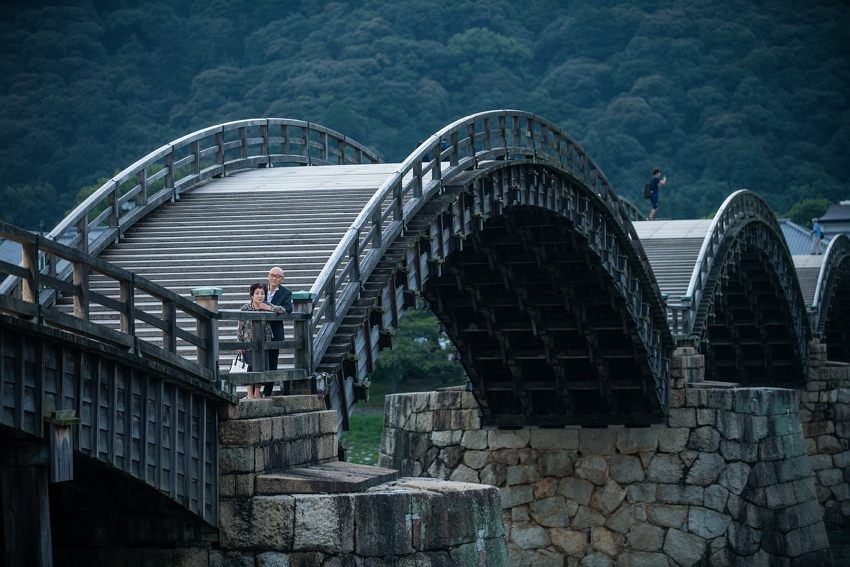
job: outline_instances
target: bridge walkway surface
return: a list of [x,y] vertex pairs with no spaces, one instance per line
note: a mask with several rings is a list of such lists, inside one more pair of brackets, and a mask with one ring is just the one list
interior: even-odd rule
[[[248,290],[253,282],[269,283],[266,276],[270,267],[280,266],[285,274],[284,286],[293,291],[309,290],[337,245],[361,210],[382,183],[397,167],[392,164],[371,164],[353,166],[264,168],[240,171],[210,182],[182,195],[179,200],[162,206],[135,224],[119,241],[99,254],[102,259],[149,279],[184,297],[191,297],[191,289],[209,286],[223,289],[218,305],[220,310],[236,310],[249,301]],[[93,275],[90,285],[101,293],[117,300],[120,291],[114,281]],[[119,323],[116,312],[95,307],[91,316],[116,329]],[[161,331],[148,325],[137,329],[138,337],[154,342],[161,341]],[[221,322],[220,331],[223,340],[235,340],[236,321]],[[136,306],[144,310],[159,310],[160,302],[137,297]],[[183,356],[192,357],[195,351],[190,344],[177,346]],[[233,353],[222,353],[222,364],[228,364]],[[291,353],[285,354],[284,364],[291,364]],[[286,335],[292,337],[292,326],[288,324]]]
[[668,302],[678,302],[681,296],[686,295],[694,267],[699,257],[699,253],[711,225],[711,220],[655,220],[634,222],[634,226],[648,257],[660,291],[668,296]]

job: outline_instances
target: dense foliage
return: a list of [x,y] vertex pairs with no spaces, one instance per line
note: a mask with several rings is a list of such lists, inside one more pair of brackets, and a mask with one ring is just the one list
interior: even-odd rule
[[31,1],[0,3],[0,177],[1,219],[33,229],[52,226],[75,204],[77,192],[177,137],[208,125],[236,119],[269,116],[305,119],[330,126],[377,150],[387,161],[403,159],[419,140],[459,117],[486,109],[515,108],[535,112],[561,125],[589,151],[619,192],[645,206],[640,191],[654,165],[668,176],[659,217],[690,218],[710,215],[728,194],[739,187],[757,190],[781,213],[807,198],[833,200],[850,197],[850,115],[847,95],[850,85],[850,6],[840,0],[789,1],[679,0],[592,3],[548,0],[353,0],[349,2],[208,0],[203,2],[70,0],[62,3]]
[[436,317],[427,309],[412,309],[406,311],[401,319],[392,350],[384,350],[376,361],[374,370],[369,376],[373,384],[372,391],[380,397],[387,394],[416,391],[425,391],[440,387],[463,385],[465,376],[462,366],[454,358],[454,349],[450,344],[447,336],[439,331]]

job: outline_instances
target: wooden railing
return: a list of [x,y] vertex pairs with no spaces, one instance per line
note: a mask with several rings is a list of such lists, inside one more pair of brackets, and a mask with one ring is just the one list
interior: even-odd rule
[[844,234],[839,234],[832,238],[824,255],[816,286],[812,304],[809,308],[810,323],[814,335],[818,337],[823,336],[826,325],[830,299],[832,295],[836,275],[843,269],[842,264],[850,259],[850,238]]
[[[196,302],[183,297],[149,280],[90,255],[0,221],[0,237],[22,244],[23,258],[20,266],[0,260],[0,272],[20,279],[20,297],[0,293],[0,311],[99,341],[162,363],[208,385],[210,389],[234,395],[233,386],[282,380],[285,387],[290,381],[310,379],[312,339],[310,327],[312,297],[306,294],[293,300],[298,312],[285,314],[245,311],[217,312],[217,294],[197,293]],[[254,372],[228,376],[225,384],[219,370],[220,353],[241,350],[253,351],[253,359],[263,362]],[[219,331],[219,320],[251,322],[256,339],[251,342],[221,341]],[[264,342],[263,323],[271,320],[293,322],[294,338],[290,341]],[[292,369],[268,371],[266,352],[269,348],[292,352],[294,365]],[[92,273],[100,274],[117,283],[120,297],[116,299],[92,290],[88,282]],[[38,257],[46,258],[48,266],[60,261],[67,262],[73,275],[72,281],[68,282],[38,269]],[[43,298],[51,292],[73,297],[73,314],[66,313],[58,308],[45,307]],[[98,310],[98,317],[110,312],[118,314],[119,330],[90,319],[92,305],[100,305],[108,311]],[[139,337],[136,326],[148,325],[161,330],[161,341],[152,342]],[[135,304],[142,295],[146,304],[152,300],[162,302],[161,315],[139,309]],[[184,348],[178,353],[178,345],[195,349],[195,357],[189,355]],[[104,321],[115,321],[113,316]]]
[[[704,308],[704,295],[707,291],[713,293],[713,289],[707,290],[707,280],[712,273],[717,262],[725,260],[721,253],[729,243],[730,234],[748,220],[757,220],[765,225],[782,240],[780,247],[784,247],[784,255],[790,259],[790,254],[782,236],[781,226],[767,203],[757,194],[748,190],[739,190],[729,196],[718,210],[704,240],[691,276],[686,295],[680,297],[678,304],[668,304],[669,319],[673,321],[673,334],[681,340],[693,339],[697,313]],[[798,325],[805,325],[804,321],[794,321]],[[799,283],[793,278],[796,286],[799,294]]]
[[[235,386],[281,381],[284,394],[288,394],[291,382],[311,379],[311,392],[316,393],[317,389],[316,376],[309,371],[311,364],[312,335],[309,323],[312,314],[299,312],[283,314],[253,311],[224,311],[220,313],[221,320],[240,321],[249,321],[252,327],[253,341],[220,341],[218,345],[221,352],[235,352],[241,350],[249,352],[252,365],[252,372],[222,375],[226,380],[226,386],[232,394]],[[269,321],[291,321],[293,325],[293,339],[280,341],[265,341],[264,324]],[[268,369],[268,357],[266,351],[271,349],[290,351],[293,355],[293,368],[274,370]]]
[[[90,255],[0,221],[0,237],[22,244],[22,262],[19,266],[0,260],[0,271],[20,280],[20,297],[0,293],[0,311],[37,320],[39,324],[44,324],[103,342],[157,361],[214,387],[217,376],[217,315],[194,302],[142,277]],[[94,271],[117,283],[121,294],[117,300],[92,290],[89,285],[89,277]],[[118,331],[90,320],[91,306],[97,304],[117,314],[120,322]],[[58,291],[73,298],[73,314],[65,313],[58,309],[45,307],[40,298]],[[39,258],[46,256],[48,267],[60,260],[67,261],[73,276],[70,282],[39,270]],[[136,337],[136,327],[139,322],[161,330],[161,347]],[[137,309],[136,300],[142,294],[162,303],[161,316]],[[178,341],[197,348],[197,362],[190,361],[177,353]],[[195,321],[195,330],[189,331],[178,326],[178,316]]]
[[602,172],[576,141],[552,122],[530,113],[511,110],[500,110],[475,114],[459,120],[436,133],[420,145],[381,186],[354,221],[326,264],[310,291],[315,295],[313,364],[318,364],[332,340],[342,318],[359,294],[362,285],[394,239],[403,232],[407,223],[426,202],[462,171],[476,168],[481,161],[512,159],[537,159],[552,162],[598,195],[620,221],[629,236],[647,275],[647,284],[655,288],[656,296],[660,296],[649,262],[631,222],[644,217],[633,204],[622,199],[615,193]]
[[[365,147],[339,133],[319,125],[292,119],[267,118],[235,121],[206,128],[175,140],[150,153],[109,180],[77,207],[45,237],[52,241],[66,240],[68,245],[84,253],[96,255],[117,239],[137,221],[164,202],[179,198],[180,194],[211,178],[223,176],[232,171],[252,167],[271,167],[277,164],[317,165],[379,163],[381,159]],[[16,276],[0,283],[0,294],[8,294],[22,282]],[[49,265],[45,268],[61,279],[69,279],[69,267]]]

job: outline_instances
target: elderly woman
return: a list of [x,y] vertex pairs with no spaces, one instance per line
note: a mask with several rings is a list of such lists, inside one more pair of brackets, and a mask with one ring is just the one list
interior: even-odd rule
[[[251,285],[249,292],[251,301],[241,307],[241,311],[270,311],[281,314],[285,312],[283,307],[270,304],[265,301],[266,297],[266,285],[258,282]],[[250,342],[254,340],[252,325],[250,321],[239,321],[237,331],[237,340],[244,342]],[[261,396],[261,390],[262,384],[251,385],[250,383],[247,387],[247,399],[259,399]],[[273,341],[273,335],[270,323],[266,320],[263,324],[264,329],[265,341]],[[252,371],[251,360],[251,353],[243,350],[237,351],[244,356],[244,360],[248,365],[248,372]]]

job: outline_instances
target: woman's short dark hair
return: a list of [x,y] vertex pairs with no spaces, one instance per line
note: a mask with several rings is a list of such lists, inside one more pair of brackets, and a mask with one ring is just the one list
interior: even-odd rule
[[258,288],[262,288],[267,295],[267,288],[265,284],[260,282],[256,282],[250,286],[249,295],[250,296],[252,297],[254,293]]
[[660,173],[660,169],[658,168],[654,168],[652,172],[652,174],[653,176],[658,174]]

